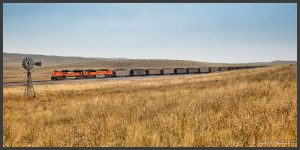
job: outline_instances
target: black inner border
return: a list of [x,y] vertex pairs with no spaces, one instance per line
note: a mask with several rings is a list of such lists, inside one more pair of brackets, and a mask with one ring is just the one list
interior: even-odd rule
[[[3,3],[297,3],[297,51],[298,49],[299,41],[298,36],[299,38],[299,29],[298,24],[299,18],[299,8],[298,4],[300,0],[139,0],[141,1],[135,0],[3,0],[1,4],[0,10],[1,16],[1,23],[0,25],[2,29],[1,32],[2,36],[1,45],[2,50],[1,65],[0,64],[1,70],[1,83],[3,84]],[[1,94],[2,103],[0,103],[1,109],[1,117],[2,121],[1,125],[0,125],[2,129],[0,133],[2,134],[0,142],[2,149],[59,149],[63,150],[68,149],[115,149],[118,147],[102,147],[104,148],[96,147],[88,147],[84,148],[84,147],[65,148],[53,147],[54,148],[48,147],[15,147],[13,148],[3,147],[3,86],[0,88]],[[280,147],[270,147],[248,148],[242,148],[245,149],[297,149],[297,147],[294,148]],[[152,147],[120,147],[117,149],[155,149]],[[239,149],[240,147],[214,147],[208,147],[204,149]],[[299,145],[300,141],[298,137],[300,132],[298,128],[299,126],[299,121],[297,116],[297,146]],[[182,149],[178,147],[166,148],[160,148],[154,148],[156,149]],[[298,100],[299,98],[297,93],[297,115],[299,113]],[[299,66],[297,61],[297,74],[299,74]],[[186,149],[201,149],[201,147],[197,148],[189,147]],[[297,79],[297,87],[300,83]],[[297,53],[297,60],[299,57],[299,53]],[[299,93],[298,87],[296,92]],[[298,80],[298,75],[297,78]]]

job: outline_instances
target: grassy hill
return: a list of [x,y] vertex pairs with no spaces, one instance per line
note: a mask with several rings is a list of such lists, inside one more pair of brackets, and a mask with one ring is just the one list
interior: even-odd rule
[[174,60],[152,59],[136,59],[114,58],[95,58],[73,57],[56,56],[38,55],[21,54],[11,53],[3,53],[3,57],[4,67],[8,68],[11,67],[20,67],[20,62],[22,62],[23,58],[28,57],[32,57],[36,61],[41,61],[43,64],[43,66],[50,67],[48,66],[55,67],[69,67],[73,68],[82,67],[91,67],[112,68],[110,69],[119,68],[134,68],[157,67],[186,67],[207,66],[214,65],[221,66],[226,64],[216,63],[209,63],[192,61],[180,60]]

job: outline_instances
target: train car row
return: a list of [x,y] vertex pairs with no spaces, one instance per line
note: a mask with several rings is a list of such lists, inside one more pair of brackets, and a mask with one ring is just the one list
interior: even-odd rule
[[248,69],[260,67],[264,67],[262,66],[242,66],[240,67],[210,67],[188,68],[177,68],[171,69],[173,68],[152,69],[133,69],[129,70],[125,69],[117,69],[113,70],[105,69],[99,69],[77,70],[54,70],[52,73],[51,80],[62,80],[68,78],[72,78],[81,79],[86,78],[107,77],[119,77],[140,76],[161,75],[166,75],[187,74],[196,74],[209,73],[226,71],[244,69]]

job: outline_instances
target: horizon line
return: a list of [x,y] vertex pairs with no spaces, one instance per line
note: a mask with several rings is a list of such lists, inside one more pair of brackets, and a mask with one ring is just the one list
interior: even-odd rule
[[136,60],[163,60],[186,61],[200,62],[205,63],[217,63],[232,64],[236,64],[257,63],[264,63],[280,61],[292,61],[297,62],[297,60],[285,60],[275,59],[271,61],[263,61],[245,62],[237,62],[233,63],[221,62],[210,62],[194,60],[177,59],[159,58],[135,58],[117,57],[93,57],[77,56],[73,56],[67,55],[69,56],[57,55],[39,54],[20,53],[10,52],[4,52],[3,50],[3,55],[4,53],[9,54],[13,54],[30,55],[37,55],[46,56],[63,57],[77,57],[87,59],[119,59]]

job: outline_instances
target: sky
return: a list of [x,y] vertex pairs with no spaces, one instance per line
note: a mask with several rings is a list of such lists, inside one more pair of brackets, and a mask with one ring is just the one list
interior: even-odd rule
[[249,4],[243,3],[229,4],[219,3],[155,3],[149,4],[129,3],[125,4],[119,3],[74,4],[68,3],[58,4],[3,3],[3,52],[10,53],[40,54],[45,55],[92,57],[147,59],[170,59],[189,60],[205,62],[215,62],[234,63],[257,62],[279,60],[297,60],[297,3],[291,3],[253,3]]

